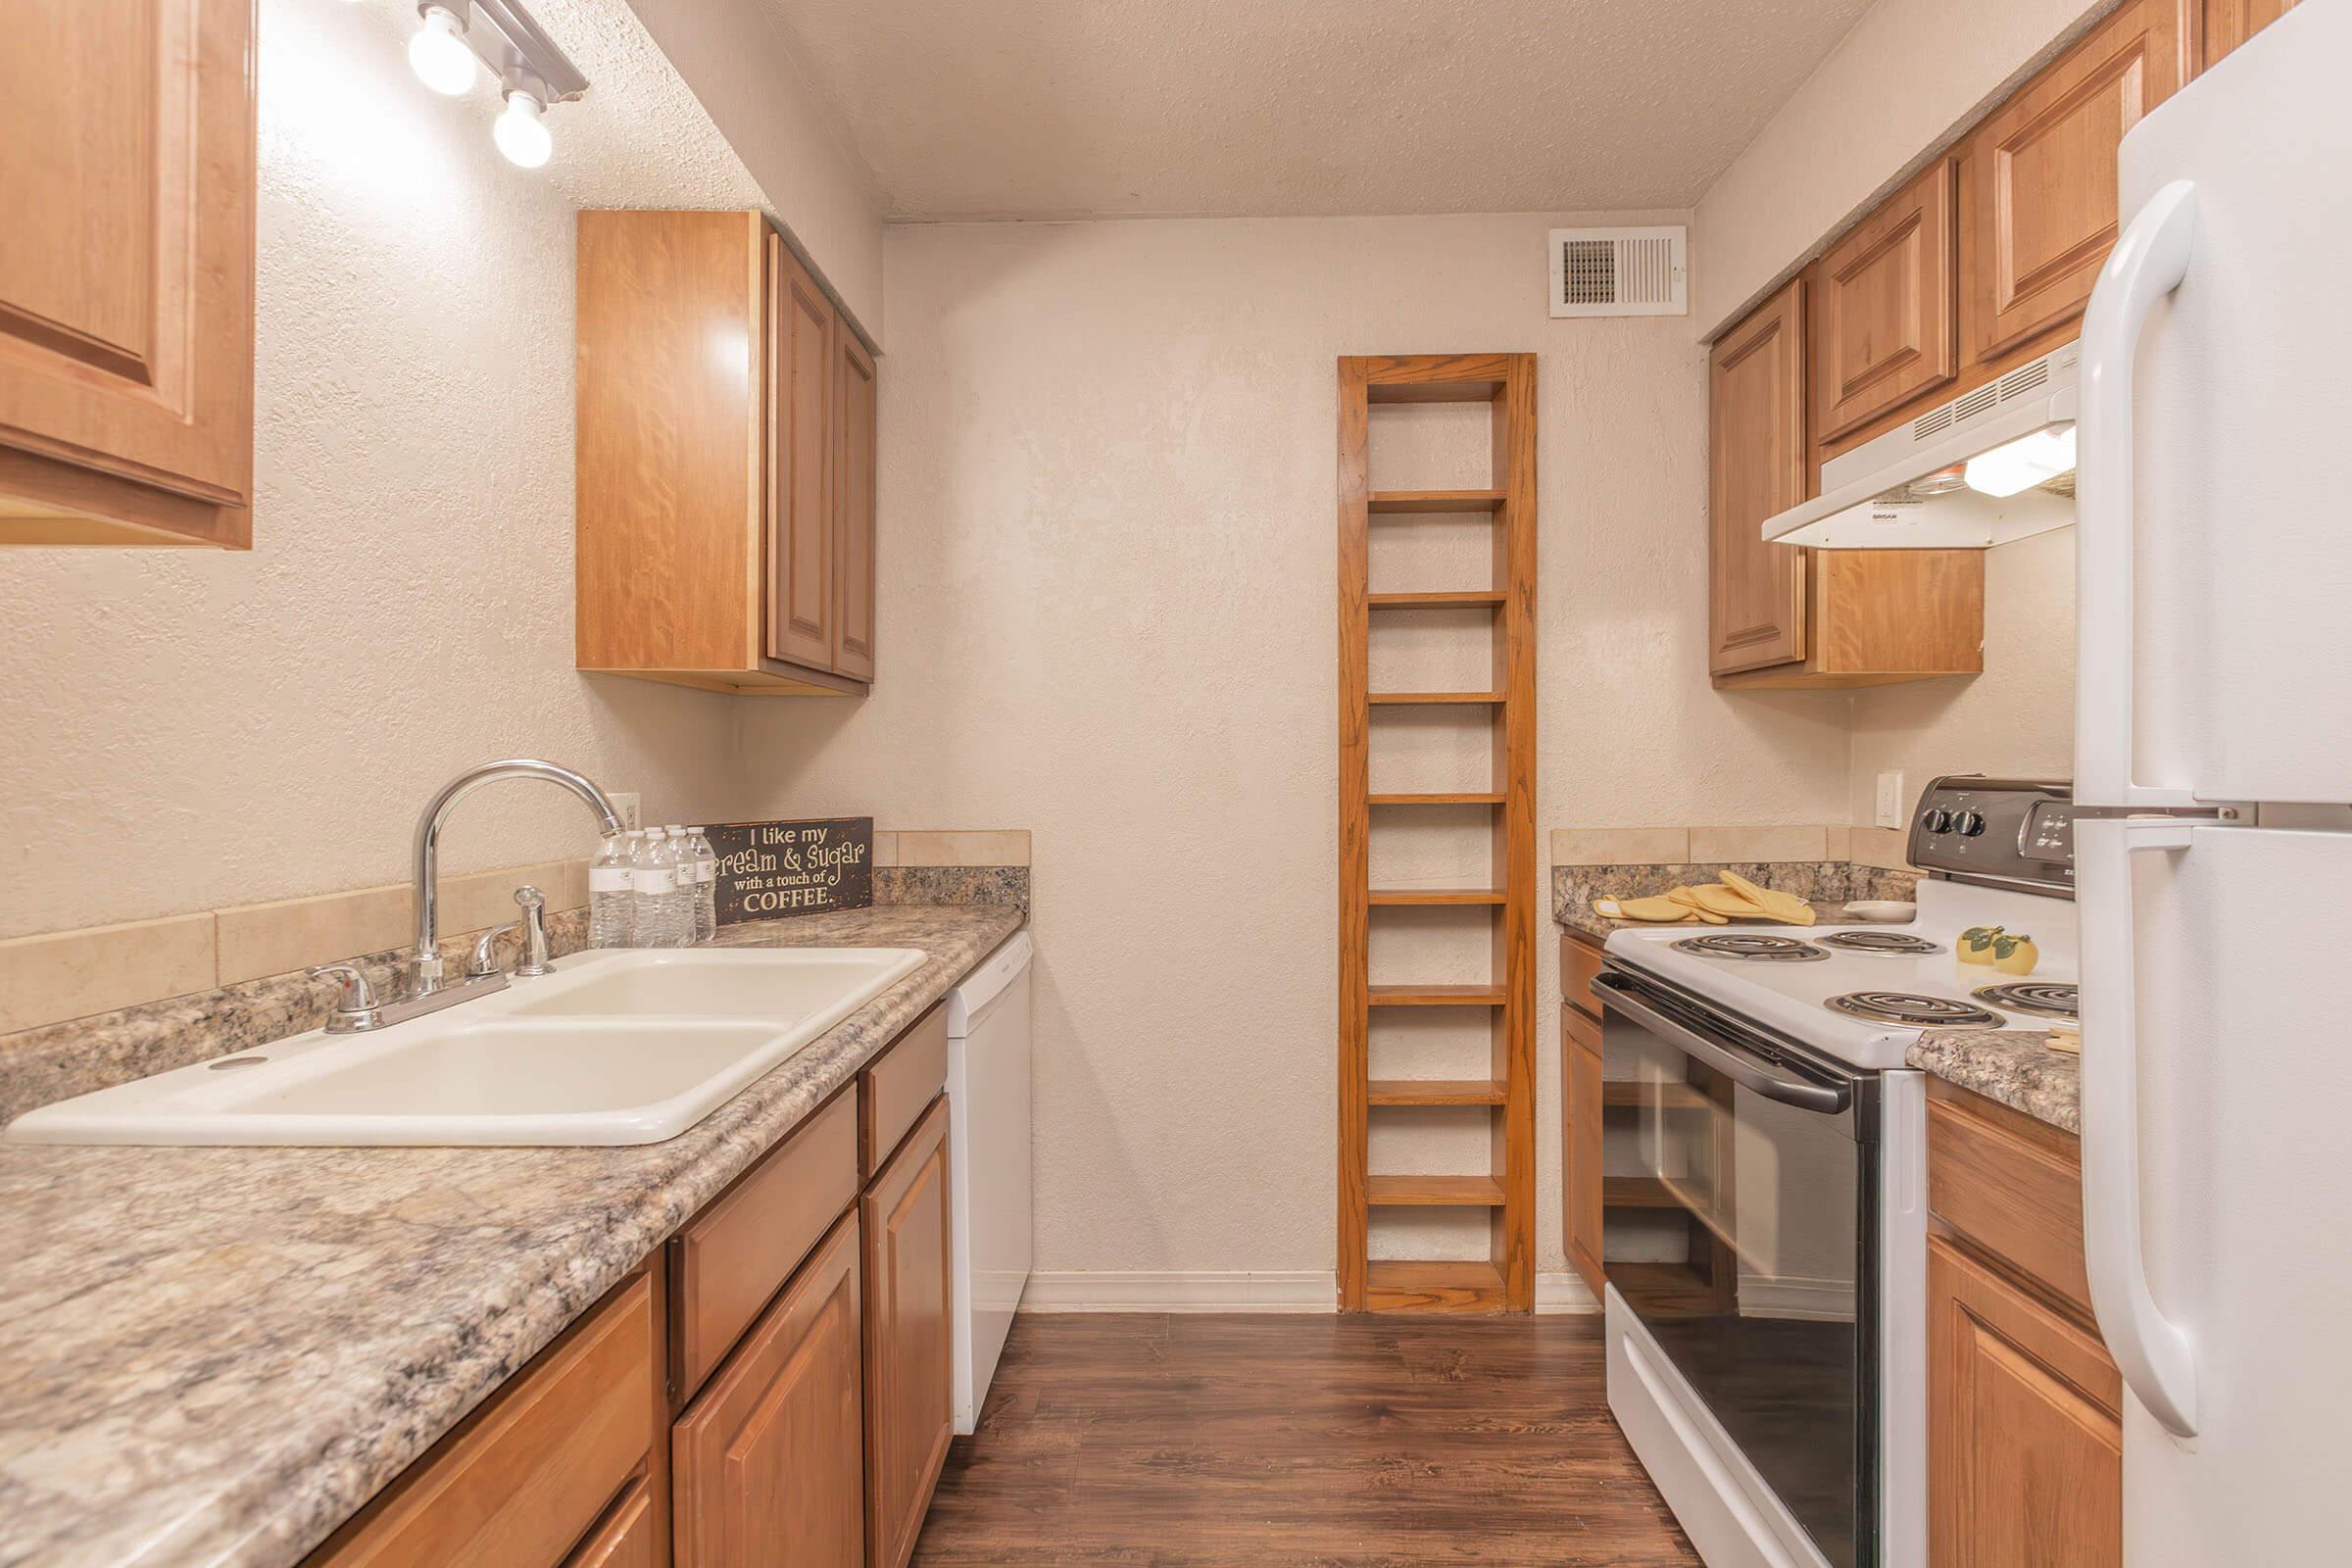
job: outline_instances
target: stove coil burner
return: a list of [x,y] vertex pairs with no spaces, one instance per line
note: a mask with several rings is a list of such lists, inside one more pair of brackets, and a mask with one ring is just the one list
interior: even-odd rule
[[1799,962],[1825,960],[1831,955],[1808,943],[1790,938],[1753,933],[1727,933],[1694,937],[1677,941],[1671,945],[1677,951],[1709,957],[1755,961]]
[[2078,988],[2071,984],[2039,982],[1998,984],[1978,989],[1971,994],[1979,1002],[2007,1010],[2073,1021],[2079,1017]]
[[1824,1004],[1830,1009],[1869,1021],[1918,1027],[1964,1029],[1998,1027],[2002,1019],[1988,1010],[1950,999],[1892,992],[1863,991],[1831,998]]
[[1822,945],[1842,950],[1875,955],[1907,956],[1935,955],[1947,950],[1940,944],[1906,933],[1888,931],[1844,931],[1816,938]]

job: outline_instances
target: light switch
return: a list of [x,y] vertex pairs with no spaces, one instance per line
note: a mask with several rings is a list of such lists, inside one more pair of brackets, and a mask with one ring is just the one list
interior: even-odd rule
[[634,830],[642,827],[639,794],[632,792],[619,792],[608,791],[607,795],[620,818],[623,830]]
[[1906,800],[1903,771],[1880,771],[1877,777],[1875,811],[1875,824],[1882,828],[1899,828],[1905,825]]

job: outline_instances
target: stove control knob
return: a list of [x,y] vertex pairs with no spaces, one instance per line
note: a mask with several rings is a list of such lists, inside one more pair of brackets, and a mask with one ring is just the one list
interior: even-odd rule
[[1951,812],[1937,807],[1926,812],[1923,819],[1923,825],[1926,831],[1932,834],[1939,834],[1948,830],[1952,824]]
[[1984,830],[1986,825],[1984,817],[1979,811],[1967,810],[1960,813],[1953,821],[1953,827],[1964,836],[1973,837],[1981,835]]

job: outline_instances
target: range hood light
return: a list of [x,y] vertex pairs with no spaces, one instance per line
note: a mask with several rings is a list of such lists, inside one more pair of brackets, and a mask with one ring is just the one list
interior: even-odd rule
[[1966,461],[1965,484],[1980,493],[1996,498],[2010,497],[2072,471],[2077,467],[2077,442],[2073,422],[2036,431]]

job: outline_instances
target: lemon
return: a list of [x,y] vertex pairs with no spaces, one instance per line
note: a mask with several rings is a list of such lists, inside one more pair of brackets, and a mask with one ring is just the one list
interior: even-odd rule
[[1997,926],[1972,927],[1960,934],[1956,948],[1957,960],[1962,964],[1990,965],[1996,961],[1995,945],[2003,936],[2002,928]]
[[1993,942],[1994,965],[2000,972],[2017,976],[2033,974],[2038,962],[2038,949],[2030,936],[2003,934]]

